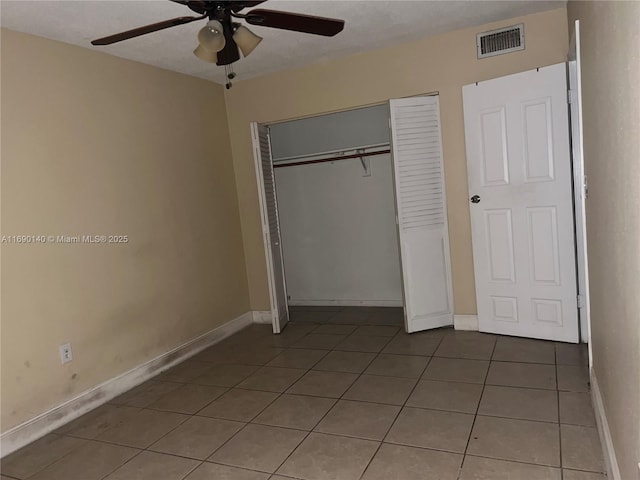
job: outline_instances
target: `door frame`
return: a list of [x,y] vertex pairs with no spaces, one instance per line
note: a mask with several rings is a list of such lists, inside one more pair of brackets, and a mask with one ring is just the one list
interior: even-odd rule
[[587,185],[584,166],[582,100],[582,94],[580,64],[580,22],[576,19],[571,38],[569,51],[567,57],[567,76],[570,126],[571,160],[573,173],[574,199],[574,211],[577,277],[578,293],[581,297],[581,303],[579,309],[581,343],[589,343],[589,364],[592,365],[590,307],[586,226],[586,211]]

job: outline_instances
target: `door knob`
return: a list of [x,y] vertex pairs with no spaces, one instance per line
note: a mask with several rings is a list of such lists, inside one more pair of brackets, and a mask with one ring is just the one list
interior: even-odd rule
[[474,203],[479,203],[480,201],[481,200],[479,195],[473,195],[470,199],[471,202]]
[[275,246],[279,246],[279,242],[274,242],[274,244]]

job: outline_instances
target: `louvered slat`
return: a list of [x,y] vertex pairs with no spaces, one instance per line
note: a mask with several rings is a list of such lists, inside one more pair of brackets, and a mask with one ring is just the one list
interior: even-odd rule
[[265,190],[265,198],[267,206],[268,218],[268,226],[270,235],[272,239],[279,239],[280,235],[278,217],[277,203],[275,191],[274,173],[271,158],[270,145],[268,135],[262,131],[259,137],[261,158],[264,182]]
[[396,194],[398,198],[398,221],[401,229],[410,229],[428,226],[433,227],[443,226],[446,220],[443,188],[443,176],[438,102],[427,102],[422,105],[397,105],[391,109],[392,127],[394,134],[393,154],[396,171]]

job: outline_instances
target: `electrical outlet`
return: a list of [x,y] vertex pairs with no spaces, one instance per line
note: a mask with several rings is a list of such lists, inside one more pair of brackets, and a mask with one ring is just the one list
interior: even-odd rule
[[73,360],[73,356],[72,352],[71,345],[70,343],[65,343],[67,344],[60,345],[60,355],[62,364],[65,364],[72,361]]

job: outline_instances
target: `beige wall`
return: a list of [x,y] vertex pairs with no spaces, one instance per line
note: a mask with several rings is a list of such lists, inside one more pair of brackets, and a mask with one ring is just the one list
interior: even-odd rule
[[[2,29],[1,71],[2,75],[2,234],[82,235],[119,234],[129,236],[128,244],[86,245],[2,245],[2,432],[249,310],[249,301],[222,86],[84,49]],[[58,345],[71,341],[75,360],[63,367],[60,362]]]
[[[443,143],[451,248],[455,310],[456,314],[476,314],[476,309],[468,198],[461,87],[466,84],[565,61],[568,45],[566,9],[550,11],[454,32],[409,43],[254,79],[238,82],[226,93],[227,109],[238,192],[251,303],[253,310],[264,310],[270,308],[249,125],[250,120],[266,123],[383,102],[389,99],[440,91]],[[521,22],[525,24],[526,50],[482,60],[476,58],[475,35],[479,32]]]
[[568,13],[571,30],[575,19],[580,19],[581,36],[585,166],[589,184],[589,197],[587,201],[587,218],[593,361],[623,480],[639,478],[637,464],[640,460],[640,131],[640,2],[569,2]]

